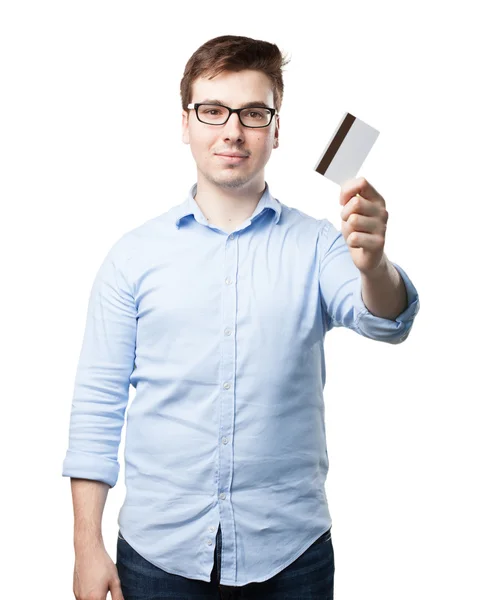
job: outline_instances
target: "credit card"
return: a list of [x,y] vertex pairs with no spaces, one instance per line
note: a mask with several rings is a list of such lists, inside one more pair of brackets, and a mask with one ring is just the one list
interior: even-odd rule
[[379,131],[349,113],[345,113],[328,144],[314,167],[315,171],[341,186],[347,180],[355,177],[378,137]]

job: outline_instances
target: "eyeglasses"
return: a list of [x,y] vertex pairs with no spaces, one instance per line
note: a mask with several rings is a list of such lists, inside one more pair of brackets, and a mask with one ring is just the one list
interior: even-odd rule
[[253,107],[233,109],[223,105],[215,104],[191,103],[187,105],[187,109],[195,109],[198,120],[203,123],[214,125],[222,125],[227,122],[232,113],[237,113],[241,124],[246,127],[255,128],[267,127],[271,122],[272,118],[275,114],[279,115],[274,108],[258,107]]

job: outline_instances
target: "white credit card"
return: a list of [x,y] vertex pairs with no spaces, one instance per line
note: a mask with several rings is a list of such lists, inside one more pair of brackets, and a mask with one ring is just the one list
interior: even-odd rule
[[341,186],[348,179],[355,178],[360,168],[379,135],[379,131],[349,113],[345,113],[333,135],[315,166],[315,171]]

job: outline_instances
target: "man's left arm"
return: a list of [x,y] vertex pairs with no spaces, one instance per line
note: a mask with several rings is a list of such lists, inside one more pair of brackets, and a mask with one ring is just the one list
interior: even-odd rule
[[384,262],[374,271],[370,273],[361,273],[361,294],[363,302],[369,312],[378,317],[393,320],[406,310],[408,303],[407,292],[405,283],[395,266],[384,256]]
[[402,342],[407,336],[413,320],[419,309],[419,302],[417,292],[403,269],[389,260],[384,251],[387,224],[389,216],[384,198],[364,177],[346,181],[341,187],[340,197],[341,213],[341,231],[352,259],[360,274],[359,305],[363,305],[357,324],[361,330],[361,320],[367,330],[375,323],[366,324],[376,317],[393,322],[397,320],[401,327],[407,330],[398,339]]

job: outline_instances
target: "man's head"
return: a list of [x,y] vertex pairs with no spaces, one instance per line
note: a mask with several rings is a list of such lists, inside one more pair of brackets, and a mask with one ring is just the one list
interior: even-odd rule
[[[190,145],[198,170],[198,177],[224,188],[240,188],[264,181],[264,169],[273,148],[278,147],[279,115],[283,97],[282,67],[289,62],[281,53],[277,46],[267,42],[239,36],[221,36],[208,41],[193,54],[186,65],[180,87],[183,112],[182,117],[183,142]],[[252,110],[253,105],[274,108],[275,112],[268,127],[248,127],[241,122],[239,113],[232,113],[226,123],[218,125],[213,122],[224,109],[217,111],[212,107],[203,107],[197,115],[196,110],[187,106],[196,103],[220,104],[232,108],[243,108],[247,103]],[[264,124],[269,117],[269,111],[254,112],[241,112],[242,119],[249,124]],[[227,152],[241,153],[246,159],[233,162],[218,155]],[[210,124],[201,122],[198,116],[203,120],[211,120]]]

